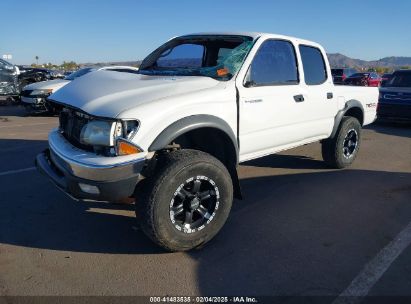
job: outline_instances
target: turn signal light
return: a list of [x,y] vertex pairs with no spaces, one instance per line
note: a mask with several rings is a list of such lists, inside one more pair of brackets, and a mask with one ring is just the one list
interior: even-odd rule
[[140,148],[133,144],[127,141],[119,139],[117,142],[117,155],[127,155],[134,154],[142,152],[142,151]]

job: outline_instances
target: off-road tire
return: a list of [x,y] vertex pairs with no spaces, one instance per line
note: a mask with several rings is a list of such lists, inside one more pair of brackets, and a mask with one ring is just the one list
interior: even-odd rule
[[[187,149],[169,152],[159,156],[154,174],[144,180],[144,185],[138,188],[136,195],[136,214],[143,232],[154,242],[168,251],[186,251],[201,246],[213,238],[219,231],[227,220],[233,202],[233,187],[231,178],[227,169],[219,160],[208,154],[200,151]],[[217,207],[211,220],[200,230],[193,232],[188,232],[176,229],[176,222],[172,223],[171,205],[179,188],[192,177],[193,179],[208,177],[207,183],[211,180],[218,191],[215,197]]]
[[[357,156],[361,141],[361,125],[357,118],[351,117],[343,117],[336,133],[334,137],[323,141],[322,144],[322,156],[327,165],[333,168],[339,168],[339,169],[347,167],[351,165]],[[344,146],[347,136],[350,132],[356,134],[356,145],[349,157],[344,154]]]

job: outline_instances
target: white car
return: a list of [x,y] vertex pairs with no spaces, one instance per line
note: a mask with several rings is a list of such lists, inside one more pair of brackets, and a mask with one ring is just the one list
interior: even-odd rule
[[102,70],[106,70],[122,72],[129,72],[134,73],[138,71],[138,68],[133,67],[129,66],[106,66],[104,67],[89,67],[83,68],[77,71],[70,74],[63,79],[58,79],[52,80],[33,83],[28,85],[24,87],[20,94],[21,102],[25,105],[30,107],[30,109],[40,110],[44,110],[48,111],[51,110],[46,102],[46,98],[53,93],[60,89],[67,84],[73,80],[84,75],[94,71]]
[[49,149],[37,156],[36,163],[39,170],[73,198],[106,201],[136,199],[137,213],[142,229],[154,242],[168,250],[181,251],[201,246],[217,234],[229,215],[233,199],[242,197],[236,169],[239,163],[316,141],[321,141],[323,158],[330,167],[341,168],[349,166],[357,156],[361,140],[361,127],[375,121],[379,88],[365,87],[334,86],[330,68],[325,51],[318,43],[281,35],[258,33],[203,33],[183,36],[172,39],[157,49],[142,62],[138,74],[98,71],[84,76],[51,95],[50,99],[60,110],[60,126],[49,134]]

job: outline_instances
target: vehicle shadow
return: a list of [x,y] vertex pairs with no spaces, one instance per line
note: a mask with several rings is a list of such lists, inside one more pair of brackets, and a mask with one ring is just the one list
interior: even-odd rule
[[367,129],[373,130],[376,132],[383,134],[397,136],[406,137],[411,138],[411,123],[407,123],[385,122],[378,122],[378,121],[375,123],[365,127]]
[[0,175],[0,181],[4,186],[6,178],[9,182],[18,182],[19,185],[9,185],[7,190],[2,187],[0,194],[2,198],[0,205],[3,210],[0,215],[0,243],[9,244],[27,247],[66,251],[98,253],[131,254],[150,254],[164,252],[150,242],[139,229],[134,210],[134,205],[125,205],[94,202],[76,202],[54,187],[46,178],[35,171],[31,171],[5,177]]
[[[325,271],[335,263],[333,256],[345,260],[343,253],[348,250],[340,245],[349,245],[356,249],[362,244],[354,242],[368,238],[366,233],[373,232],[372,239],[377,244],[382,244],[391,236],[380,229],[387,220],[393,221],[392,226],[394,230],[402,224],[401,219],[409,219],[411,205],[407,204],[405,213],[403,203],[408,202],[411,194],[410,174],[359,170],[317,172],[276,175],[275,168],[272,176],[265,177],[257,176],[241,180],[245,200],[234,202],[232,214],[222,232],[208,245],[201,250],[189,253],[199,264],[199,277],[200,285],[205,294],[226,291],[233,294],[244,293],[266,294],[270,287],[282,285],[281,279],[292,270],[298,273],[308,271],[318,272],[313,266]],[[78,252],[124,254],[160,254],[165,252],[154,245],[138,228],[134,213],[134,206],[91,202],[75,202],[58,190],[43,176],[34,170],[20,173],[0,176],[0,243],[26,247]],[[314,160],[282,155],[291,168],[312,168],[318,164]],[[255,166],[269,166],[271,156],[251,162]],[[216,287],[211,279],[217,275],[226,287]],[[26,151],[33,141],[22,141],[22,151]],[[0,140],[0,146],[7,146],[7,140]],[[267,275],[268,282],[261,281]],[[12,145],[17,145],[19,141],[14,140]],[[374,253],[364,249],[368,255]],[[302,267],[300,271],[291,267]],[[10,158],[8,163],[17,161]]]
[[275,168],[298,169],[329,169],[324,161],[315,159],[314,158],[300,155],[273,154],[259,159],[248,161],[241,164],[247,166],[260,167]]
[[[14,140],[0,139],[0,174],[0,198],[0,243],[27,247],[66,251],[106,253],[117,253],[121,254],[130,253],[163,253],[161,249],[155,246],[138,228],[133,205],[92,202],[76,202],[60,191],[44,176],[33,169],[35,156],[47,146],[47,140]],[[22,170],[24,172],[12,172]]]
[[[411,218],[411,206],[409,202],[411,195],[411,174],[348,169],[346,170],[248,178],[242,181],[245,200],[236,201],[228,222],[214,240],[200,250],[189,252],[190,256],[198,262],[197,279],[202,295],[213,295],[220,294],[237,296],[241,295],[300,296],[337,296],[361,270],[364,265],[401,230],[408,224]],[[323,299],[331,303],[332,299]]]
[[53,113],[50,113],[46,111],[36,111],[32,109],[28,108],[27,108],[20,102],[13,101],[13,102],[4,103],[2,104],[0,100],[0,117],[3,116],[7,116],[28,117],[56,117],[57,115]]

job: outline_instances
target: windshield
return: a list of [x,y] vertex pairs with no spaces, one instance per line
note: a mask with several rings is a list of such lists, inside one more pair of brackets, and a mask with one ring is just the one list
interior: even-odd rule
[[82,76],[94,70],[93,68],[84,68],[79,70],[75,72],[74,72],[64,78],[67,80],[74,80],[74,79]]
[[384,85],[387,87],[411,87],[411,72],[397,72],[393,74],[391,79]]
[[221,80],[228,80],[238,72],[253,44],[252,38],[247,36],[209,35],[203,35],[199,36],[185,36],[176,38],[171,40],[150,54],[142,63],[140,67],[139,73],[147,75],[196,76],[206,76]]

